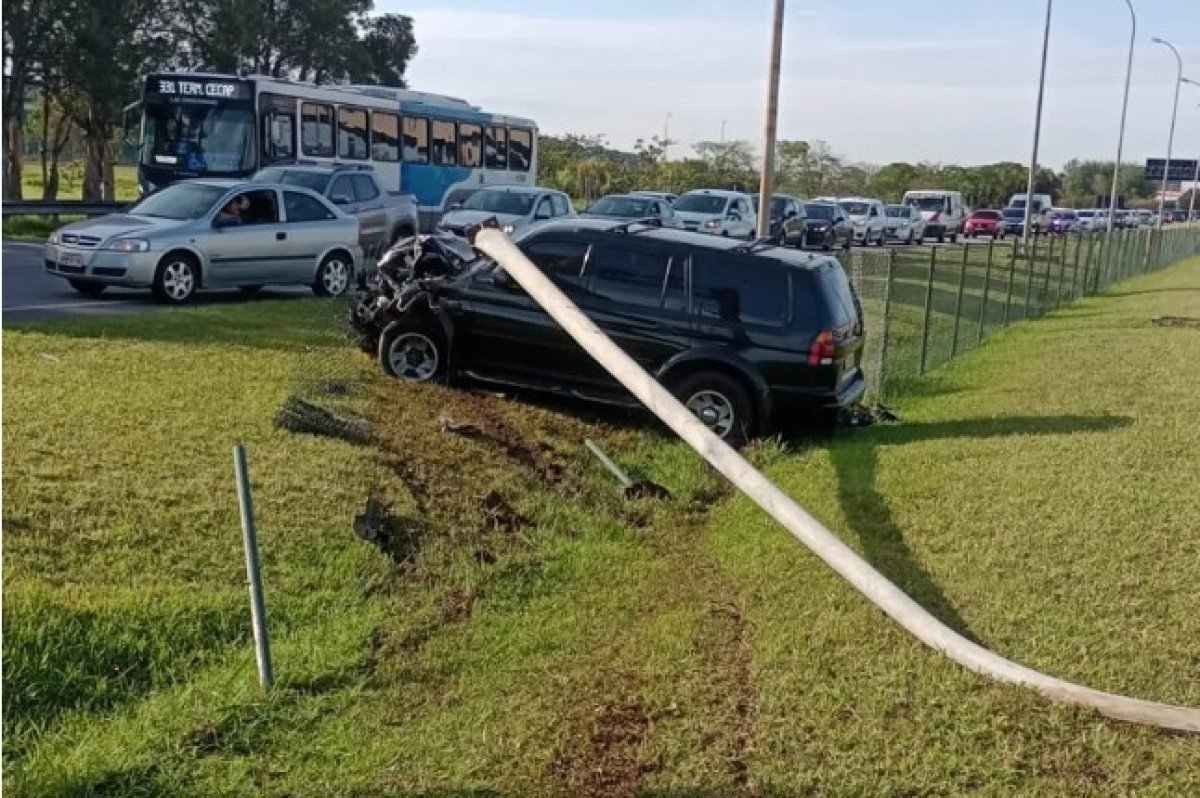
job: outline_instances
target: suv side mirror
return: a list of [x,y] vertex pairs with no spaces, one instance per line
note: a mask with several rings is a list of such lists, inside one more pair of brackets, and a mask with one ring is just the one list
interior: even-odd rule
[[330,199],[332,203],[339,205],[346,205],[351,203],[351,198],[347,195],[339,193],[331,195]]

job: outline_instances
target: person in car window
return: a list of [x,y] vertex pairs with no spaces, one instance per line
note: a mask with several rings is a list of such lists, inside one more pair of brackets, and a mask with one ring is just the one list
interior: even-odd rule
[[217,221],[224,225],[240,225],[245,223],[245,214],[249,207],[249,200],[244,194],[233,198],[218,212]]

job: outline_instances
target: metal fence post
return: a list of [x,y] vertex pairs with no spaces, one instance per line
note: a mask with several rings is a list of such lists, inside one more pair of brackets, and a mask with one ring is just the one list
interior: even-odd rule
[[922,341],[919,370],[919,374],[925,374],[927,367],[927,359],[929,339],[933,286],[938,249],[931,246],[923,320]]
[[1065,269],[1067,261],[1067,251],[1071,238],[1069,233],[1064,233],[1063,246],[1060,258],[1060,269],[1059,282],[1056,291],[1055,308],[1061,307],[1063,289],[1065,278]]
[[886,394],[884,389],[887,364],[887,358],[888,338],[890,326],[890,313],[892,286],[894,275],[896,253],[894,249],[888,249],[886,282],[884,288],[882,319],[881,340],[879,359],[878,393],[881,398]]
[[979,324],[976,344],[981,343],[984,333],[988,300],[990,288],[990,277],[993,260],[994,240],[989,240],[988,245],[985,272],[985,279],[979,318]]
[[1093,232],[1088,235],[1088,239],[1087,250],[1084,259],[1084,271],[1080,289],[1083,296],[1088,295],[1089,287],[1090,266],[1092,259],[1092,255],[1096,234]]
[[955,314],[952,341],[951,358],[957,355],[960,328],[962,304],[964,293],[966,272],[969,255],[969,246],[964,243],[963,248],[963,255],[960,266],[960,277],[955,308]]
[[1016,239],[1012,245],[1010,255],[1010,261],[1005,303],[1003,315],[1003,325],[1008,326],[1010,322],[1010,314],[1012,297],[1013,293],[1017,255],[1017,248],[1020,242]]
[[1024,302],[1023,319],[1028,319],[1030,316],[1030,307],[1032,286],[1036,261],[1036,257],[1038,238],[1036,234],[1032,237],[1033,251],[1032,258],[1028,247],[1024,248],[1026,264],[1026,285]]
[[269,689],[273,683],[273,675],[265,603],[263,595],[258,549],[245,449],[243,445],[239,444],[234,447],[235,476],[242,524],[245,559],[251,603],[251,617],[258,672],[261,685]]
[[1072,279],[1070,293],[1071,302],[1078,299],[1077,287],[1078,283],[1078,273],[1081,254],[1083,250],[1083,235],[1081,232],[1078,238],[1073,262]]

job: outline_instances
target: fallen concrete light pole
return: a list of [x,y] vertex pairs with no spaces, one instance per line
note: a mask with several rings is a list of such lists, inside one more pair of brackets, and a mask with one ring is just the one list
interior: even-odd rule
[[640,401],[715,468],[867,598],[921,641],[971,670],[996,680],[1031,687],[1050,700],[1091,708],[1113,718],[1181,731],[1200,732],[1200,709],[1158,703],[1108,693],[1061,680],[1007,660],[955,632],[905,594],[708,429],[668,391],[604,334],[498,229],[484,227],[472,237],[475,247],[498,262],[536,302],[578,343]]

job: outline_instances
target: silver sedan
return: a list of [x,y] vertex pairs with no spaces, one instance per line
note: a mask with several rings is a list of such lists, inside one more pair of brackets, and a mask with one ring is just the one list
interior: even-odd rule
[[292,185],[267,185],[228,180],[190,180],[176,183],[143,199],[128,211],[69,224],[51,234],[45,249],[45,270],[66,279],[79,293],[98,297],[107,286],[148,287],[159,300],[176,305],[188,302],[199,288],[238,288],[249,294],[268,284],[308,284],[318,296],[343,295],[355,280],[362,263],[358,221],[312,191]]

